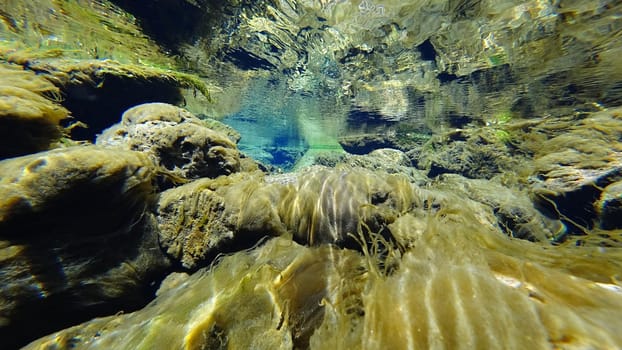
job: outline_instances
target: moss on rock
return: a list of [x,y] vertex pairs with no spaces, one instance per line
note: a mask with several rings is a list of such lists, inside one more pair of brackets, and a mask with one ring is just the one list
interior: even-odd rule
[[59,122],[68,117],[69,112],[59,104],[60,92],[58,88],[45,79],[29,71],[23,70],[21,66],[0,63],[0,159],[23,155],[49,149],[62,136],[62,129]]

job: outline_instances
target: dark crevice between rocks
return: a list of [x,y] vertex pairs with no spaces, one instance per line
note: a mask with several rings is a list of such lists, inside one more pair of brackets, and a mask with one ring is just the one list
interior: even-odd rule
[[[592,183],[580,187],[574,191],[554,194],[544,193],[545,194],[535,192],[533,201],[537,209],[545,215],[554,219],[560,219],[567,228],[566,232],[554,240],[558,243],[564,242],[568,235],[585,235],[587,230],[591,230],[597,225],[602,225],[598,220],[598,214],[594,204],[597,203],[602,194],[602,189],[622,178],[622,168],[618,168],[600,177]],[[605,222],[603,229],[607,229]]]
[[62,89],[64,96],[63,106],[71,111],[73,118],[65,121],[64,126],[80,121],[86,124],[88,128],[75,127],[71,129],[71,139],[80,140],[94,141],[97,135],[107,128],[119,122],[123,112],[129,108],[139,104],[151,102],[162,102],[176,105],[182,103],[183,99],[180,89],[170,82],[151,78],[145,79],[138,79],[134,77],[124,77],[113,75],[104,75],[101,81],[92,83],[84,82],[65,85]]
[[223,53],[222,59],[232,63],[239,68],[243,70],[260,70],[258,69],[269,70],[276,69],[276,67],[270,62],[264,58],[260,57],[253,53],[248,51],[241,48],[237,48],[231,49]]
[[442,72],[437,75],[437,79],[439,80],[441,84],[446,84],[457,80],[462,81],[463,79],[454,74],[445,72]]
[[424,42],[417,46],[417,48],[419,51],[421,55],[421,59],[424,60],[432,61],[436,61],[437,53],[433,45],[430,40],[431,39],[426,39]]
[[536,208],[545,215],[551,218],[561,220],[568,230],[562,235],[554,239],[555,243],[561,243],[565,241],[568,235],[584,235],[585,231],[593,228],[596,217],[596,213],[593,204],[600,197],[600,192],[595,186],[586,186],[576,191],[555,196],[538,195],[534,200]]
[[51,142],[58,139],[61,135],[60,128],[46,121],[36,120],[26,120],[8,117],[0,118],[0,160],[8,158],[20,156],[45,150],[49,148]]

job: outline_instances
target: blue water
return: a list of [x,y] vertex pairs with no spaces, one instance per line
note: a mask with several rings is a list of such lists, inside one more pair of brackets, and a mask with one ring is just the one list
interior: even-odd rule
[[308,145],[300,133],[296,119],[284,112],[272,114],[259,114],[251,109],[246,109],[227,117],[222,121],[242,133],[242,137],[238,145],[241,152],[250,157],[266,165],[271,165],[285,171],[290,170],[299,158],[308,150]]

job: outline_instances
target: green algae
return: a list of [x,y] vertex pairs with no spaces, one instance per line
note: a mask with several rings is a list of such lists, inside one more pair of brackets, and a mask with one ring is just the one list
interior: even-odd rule
[[166,55],[160,47],[143,34],[134,17],[107,1],[86,1],[82,0],[60,1],[49,0],[39,1],[9,1],[2,2],[0,10],[3,14],[4,23],[10,25],[0,26],[0,33],[4,35],[3,49],[26,49],[30,57],[56,57],[60,56],[77,59],[113,59],[129,63],[142,63],[171,68],[175,67],[174,61]]
[[[4,21],[13,25],[0,27],[0,33],[5,37],[0,42],[0,59],[36,70],[35,66],[45,65],[45,71],[51,74],[51,79],[58,87],[68,83],[60,74],[73,72],[71,78],[75,78],[75,74],[82,70],[84,75],[91,74],[93,78],[108,74],[124,78],[147,79],[161,79],[181,88],[195,89],[211,101],[209,90],[205,82],[195,75],[181,71],[181,63],[172,58],[152,40],[145,36],[133,17],[107,1],[85,1],[81,0],[61,1],[46,1],[45,5],[37,1],[18,2],[14,1],[4,2],[0,8]],[[40,10],[47,5],[48,12]]]

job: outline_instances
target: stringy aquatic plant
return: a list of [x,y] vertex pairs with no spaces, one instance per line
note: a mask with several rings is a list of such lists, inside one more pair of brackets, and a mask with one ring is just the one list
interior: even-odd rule
[[[391,348],[462,349],[485,348],[523,349],[528,348],[614,348],[622,343],[622,321],[617,314],[622,308],[620,277],[622,254],[619,250],[581,247],[560,247],[514,239],[503,234],[481,204],[446,191],[411,187],[412,202],[396,215],[384,232],[376,231],[363,219],[350,236],[359,243],[361,252],[325,244],[307,248],[282,237],[273,238],[256,248],[222,257],[216,265],[200,270],[177,287],[162,290],[152,304],[135,313],[95,320],[40,340],[32,345],[83,348],[165,349],[244,348],[273,349],[307,348],[316,349]],[[365,217],[368,203],[357,209],[361,219]]]

